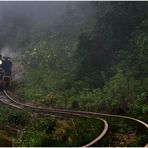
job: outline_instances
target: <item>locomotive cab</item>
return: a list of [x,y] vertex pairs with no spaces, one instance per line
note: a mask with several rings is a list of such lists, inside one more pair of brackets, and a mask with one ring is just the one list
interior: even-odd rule
[[12,63],[10,57],[4,57],[2,58],[1,54],[0,56],[0,88],[1,90],[6,88],[7,87],[11,86],[12,76],[11,77],[12,73]]

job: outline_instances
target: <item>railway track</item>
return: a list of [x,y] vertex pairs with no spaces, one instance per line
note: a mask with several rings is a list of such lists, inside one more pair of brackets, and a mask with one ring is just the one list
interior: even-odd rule
[[93,112],[79,111],[67,110],[61,109],[45,108],[41,107],[37,107],[25,104],[18,102],[9,96],[9,95],[4,89],[3,93],[4,93],[6,97],[5,99],[1,97],[0,96],[0,101],[7,105],[12,106],[10,107],[14,107],[18,109],[28,108],[33,110],[35,111],[47,113],[58,115],[67,115],[83,117],[88,118],[94,117],[95,118],[98,120],[102,121],[104,124],[104,128],[100,135],[89,143],[84,146],[85,147],[91,146],[93,145],[101,139],[106,133],[108,129],[108,125],[107,121],[102,118],[98,118],[101,116],[101,117],[104,116],[108,117],[121,118],[130,120],[138,122],[138,123],[143,125],[144,127],[148,129],[148,124],[138,119],[126,116],[116,115],[106,114]]
[[[4,89],[3,93],[4,91],[5,96],[0,96],[0,101],[4,104],[11,107],[18,109],[23,109],[28,108],[38,112],[38,111],[40,112],[52,114],[59,115],[68,115],[78,117],[88,118],[90,119],[93,117],[90,115],[85,115],[82,113],[67,112],[66,110],[66,112],[61,110],[50,109],[37,107],[21,103],[16,101],[8,95],[8,94]],[[105,134],[107,133],[108,129],[108,125],[107,121],[102,118],[96,117],[95,118],[96,120],[100,120],[102,123],[103,121],[104,127],[102,131],[99,135],[100,136],[98,136],[90,142],[83,146],[81,147],[88,147],[93,145],[101,139],[102,139]]]

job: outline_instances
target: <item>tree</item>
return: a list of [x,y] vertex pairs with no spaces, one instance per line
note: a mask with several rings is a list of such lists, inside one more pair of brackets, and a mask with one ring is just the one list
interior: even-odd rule
[[[78,48],[76,51],[76,56],[79,61],[78,67],[77,78],[78,80],[82,80],[86,79],[85,77],[89,78],[90,79],[94,79],[94,75],[93,73],[99,77],[97,79],[95,76],[95,81],[94,85],[92,82],[91,86],[97,87],[99,86],[103,86],[103,82],[104,78],[102,77],[108,77],[108,75],[111,76],[112,72],[110,72],[110,67],[116,63],[116,57],[118,54],[120,50],[125,49],[128,47],[128,40],[130,36],[130,35],[136,27],[145,17],[147,13],[148,7],[145,3],[139,2],[134,2],[136,3],[130,2],[103,2],[99,3],[98,1],[97,21],[93,31],[91,35],[86,32],[86,33],[82,32],[79,37],[79,41]],[[106,75],[107,76],[101,75],[103,74],[105,70]]]

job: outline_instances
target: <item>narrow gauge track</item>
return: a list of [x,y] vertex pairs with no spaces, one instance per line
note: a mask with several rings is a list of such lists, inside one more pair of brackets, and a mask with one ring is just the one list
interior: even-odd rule
[[[0,96],[0,101],[4,104],[11,107],[18,109],[23,109],[27,108],[35,110],[33,111],[41,112],[58,115],[67,115],[79,117],[87,118],[91,119],[92,117],[92,115],[91,114],[89,115],[85,115],[82,113],[78,113],[70,112],[66,111],[66,112],[59,109],[60,110],[50,109],[37,107],[21,103],[16,101],[8,95],[8,94],[4,89],[3,93],[4,91],[5,96]],[[82,147],[86,147],[94,145],[97,142],[107,133],[108,129],[108,125],[107,121],[101,118],[97,117],[93,117],[94,118],[101,121],[102,123],[103,121],[104,126],[103,130],[100,134],[99,136],[98,136],[93,140],[87,144]]]
[[[57,114],[57,113],[60,114],[67,114],[71,115],[76,116],[86,117],[89,118],[93,116],[96,118],[96,115],[97,116],[105,116],[109,117],[122,118],[135,121],[139,123],[140,124],[141,124],[148,129],[148,124],[138,119],[126,116],[116,115],[106,114],[93,112],[79,111],[66,110],[62,109],[55,109],[49,108],[37,107],[25,104],[18,102],[11,98],[5,90],[3,91],[4,93],[7,97],[12,102],[18,107],[30,108],[31,109],[40,111],[45,112]],[[104,122],[104,129],[100,135],[94,140],[88,144],[84,145],[86,146],[90,146],[94,144],[98,141],[104,136],[108,129],[108,125],[106,121],[105,120],[101,118],[97,118],[98,119]],[[1,98],[0,100],[1,102]],[[11,105],[12,107],[12,104]]]

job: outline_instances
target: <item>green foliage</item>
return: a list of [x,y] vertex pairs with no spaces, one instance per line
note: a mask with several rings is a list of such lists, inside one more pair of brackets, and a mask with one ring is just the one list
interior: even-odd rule
[[71,58],[71,56],[75,43],[71,42],[72,41],[66,42],[65,41],[67,40],[61,40],[57,41],[54,39],[50,41],[52,43],[47,43],[46,41],[38,43],[34,49],[32,50],[27,50],[23,57],[24,69],[25,67],[26,72],[25,72],[22,85],[18,86],[18,92],[28,98],[36,100],[40,99],[45,96],[45,94],[51,91],[63,90],[63,89],[68,86],[64,84],[67,82],[66,78],[69,73],[72,73],[68,70],[73,70]]
[[67,98],[68,104],[68,108],[77,109],[85,110],[94,111],[99,111],[104,107],[100,105],[102,105],[102,93],[100,89],[91,90],[87,89],[82,89],[84,90],[80,91],[78,95],[72,94],[74,95],[72,95]]
[[59,94],[56,92],[49,92],[48,95],[45,96],[44,99],[41,100],[40,103],[47,106],[54,107],[59,107],[57,106],[62,107],[62,103],[64,102],[64,97],[60,94]]
[[55,39],[51,39],[51,40],[47,42],[48,41],[43,41],[36,44],[34,48],[30,50],[31,49],[27,49],[25,54],[23,55],[24,61],[24,65],[26,65],[28,69],[29,68],[34,68],[34,66],[37,67],[47,68],[51,71],[56,69],[59,68],[59,69],[64,68],[60,66],[63,64],[64,64],[65,67],[66,65],[67,64],[63,62],[68,62],[67,65],[69,64],[68,59],[73,49],[74,43],[70,41],[68,43],[65,39],[56,41]]
[[[25,101],[32,101],[36,104],[48,106],[55,108],[66,108],[70,109],[121,114],[128,114],[143,120],[147,121],[148,107],[147,103],[148,95],[148,45],[148,20],[147,15],[148,5],[143,2],[97,2],[91,3],[77,3],[67,4],[67,11],[62,15],[62,19],[56,19],[56,24],[52,24],[50,18],[46,17],[40,21],[29,26],[24,27],[19,23],[13,23],[6,27],[6,35],[11,29],[15,33],[7,40],[10,45],[21,53],[22,63],[25,71],[21,82],[17,87],[17,92],[25,98]],[[30,116],[27,112],[22,112],[7,110],[0,108],[0,127],[2,128],[5,123],[10,124],[15,127],[23,128],[22,136],[20,144],[22,146],[80,146],[88,142],[88,139],[93,138],[97,126],[92,126],[92,121],[95,125],[97,121],[90,120],[86,123],[87,120],[72,120],[68,122],[60,123],[57,126],[57,121],[51,118],[47,118]],[[116,125],[112,130],[116,132],[121,127],[121,132],[126,126],[120,122],[120,126]],[[143,135],[134,144],[138,144],[141,139],[145,140],[147,136]],[[3,37],[0,41],[1,47],[4,44]],[[30,127],[27,127],[27,119],[30,119],[29,123]],[[110,123],[113,127],[114,122]],[[82,7],[83,13],[80,10]],[[91,10],[92,13],[87,13]],[[87,132],[89,134],[83,134]]]
[[[79,30],[79,35],[70,30],[68,31],[64,25],[69,26],[69,24],[62,24],[62,31],[55,34],[47,29],[48,22],[39,24],[33,27],[32,33],[35,35],[32,39],[32,44],[31,48],[26,48],[25,55],[23,51],[23,64],[26,71],[24,75],[23,83],[18,88],[18,92],[25,97],[43,104],[54,107],[64,107],[76,109],[113,112],[118,113],[125,113],[130,109],[130,104],[136,101],[142,93],[146,93],[147,86],[144,83],[147,77],[147,27],[146,10],[147,6],[143,3],[119,2],[115,3],[111,2],[103,3],[105,2],[96,2],[95,5],[91,5],[94,9],[95,18],[90,26],[82,23],[81,30]],[[147,105],[144,103],[142,108],[143,112],[147,112]],[[50,32],[48,36],[44,31],[43,26],[45,26],[45,30]],[[41,36],[42,36],[41,42],[36,42]],[[68,17],[64,17],[64,21],[67,22]],[[64,34],[65,30],[72,34]],[[69,8],[68,13],[72,12]],[[81,27],[77,23],[77,27]],[[45,36],[49,39],[48,41]]]
[[37,131],[42,132],[48,134],[52,133],[55,129],[54,130],[56,123],[56,119],[50,117],[48,118],[38,118],[33,121],[33,127],[32,127],[34,131]]
[[39,147],[44,146],[49,146],[48,139],[49,141],[49,137],[43,133],[38,132],[34,131],[27,131],[23,133],[23,140],[21,144],[21,146],[26,147],[26,146],[28,147],[32,147],[41,146]]
[[[98,121],[95,119],[82,119],[77,118],[79,119],[72,119],[67,122],[60,123],[55,132],[53,136],[55,140],[57,140],[58,143],[55,143],[54,147],[55,146],[82,146],[91,141],[92,138],[93,140],[95,136],[96,137],[100,131],[102,124],[101,126],[100,121]],[[93,125],[92,123],[93,121]]]
[[148,19],[146,19],[140,24],[142,25],[138,26],[136,31],[134,32],[133,37],[130,42],[131,44],[131,49],[130,54],[132,55],[130,59],[130,62],[128,63],[130,68],[132,69],[130,70],[134,70],[135,74],[135,76],[139,78],[139,77],[143,78],[147,77],[148,70],[147,66],[148,60],[148,40],[147,42],[148,38]]
[[134,79],[133,77],[129,77],[127,76],[120,70],[118,73],[107,82],[103,89],[104,96],[103,100],[105,104],[106,108],[109,112],[113,111],[120,112],[121,110],[121,113],[126,111],[128,108],[128,104],[132,102],[136,97],[135,91],[137,91],[137,87],[139,87],[139,82]]
[[49,76],[47,72],[46,74],[42,68],[37,68],[32,70],[31,70],[29,74],[27,74],[24,78],[24,82],[18,86],[18,93],[23,95],[27,98],[31,99],[32,100],[37,100],[43,97],[47,92],[52,91],[58,88],[59,86],[60,88],[60,83],[55,77],[55,75],[50,73],[50,75]]
[[8,113],[10,112],[3,107],[1,107],[0,110],[0,127],[2,127],[5,122],[6,124],[7,118]]
[[81,32],[80,36],[79,37],[78,48],[75,53],[76,56],[75,56],[78,61],[77,71],[77,75],[76,79],[84,81],[84,83],[87,82],[83,79],[92,79],[92,81],[88,82],[89,83],[91,88],[103,87],[104,83],[104,77],[100,74],[105,71],[105,76],[106,78],[111,77],[113,72],[111,71],[110,67],[111,67],[115,64],[120,62],[120,58],[117,62],[116,60],[116,56],[120,53],[121,50],[125,50],[128,46],[129,45],[128,41],[131,35],[131,33],[135,31],[137,25],[139,25],[144,18],[145,18],[147,14],[147,10],[148,6],[143,3],[121,2],[115,2],[117,3],[111,2],[102,2],[100,3],[98,2],[96,16],[97,20],[94,29],[91,33],[91,34],[86,31]]
[[10,125],[18,127],[19,126],[26,126],[24,125],[28,124],[28,118],[30,118],[31,117],[29,113],[27,111],[23,111],[15,110],[17,111],[13,111],[8,117],[8,122]]
[[139,119],[146,121],[148,120],[147,116],[148,112],[148,105],[147,104],[148,94],[144,92],[139,95],[138,96],[136,100],[133,100],[135,101],[131,104],[130,105],[130,113],[133,115],[135,115],[139,117]]
[[6,124],[16,127],[21,127],[25,126],[28,122],[28,118],[30,118],[30,113],[27,111],[13,110],[13,113],[11,109],[7,109],[3,107],[0,109],[0,127],[2,127]]
[[33,120],[32,118],[31,121],[30,126],[25,126],[27,127],[23,129],[22,134],[20,141],[20,145],[23,146],[50,146],[51,136],[50,138],[51,134],[55,131],[56,124],[57,122],[54,118],[48,117],[47,118],[38,116],[34,116]]
[[[23,130],[21,138],[20,146],[80,146],[85,144],[89,142],[101,132],[102,125],[99,120],[98,122],[96,119],[74,119],[59,121],[52,118],[48,118],[38,117],[32,121],[31,125]],[[93,125],[92,123],[93,120]]]

